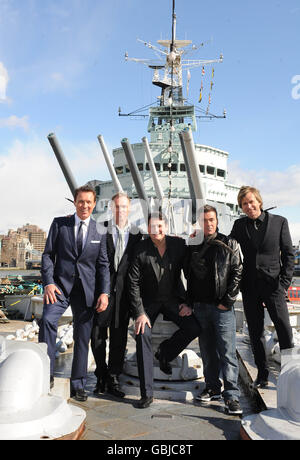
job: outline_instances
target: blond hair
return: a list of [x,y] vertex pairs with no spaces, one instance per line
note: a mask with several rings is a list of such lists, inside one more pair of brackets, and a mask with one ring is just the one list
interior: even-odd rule
[[112,196],[111,201],[115,201],[117,198],[126,197],[129,203],[131,200],[130,198],[126,192],[119,192],[117,193],[116,194]]
[[263,201],[260,193],[259,190],[254,187],[250,186],[242,186],[239,191],[237,199],[239,207],[242,208],[242,202],[245,196],[249,193],[253,193],[256,199],[259,202],[261,210],[263,206]]

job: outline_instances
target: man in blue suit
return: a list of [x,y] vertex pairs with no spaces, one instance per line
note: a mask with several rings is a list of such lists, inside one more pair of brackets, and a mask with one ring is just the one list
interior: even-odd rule
[[106,246],[106,236],[98,233],[96,223],[90,216],[96,204],[96,195],[94,190],[86,185],[75,190],[74,201],[76,212],[73,216],[55,218],[51,226],[42,258],[42,274],[44,290],[44,310],[40,323],[39,342],[47,342],[50,361],[50,386],[53,387],[54,377],[55,349],[58,323],[59,319],[66,309],[71,305],[73,316],[74,338],[74,350],[71,377],[71,396],[80,401],[85,401],[88,397],[84,389],[86,382],[89,343],[93,321],[94,311],[101,312],[107,308],[110,289],[110,277]]

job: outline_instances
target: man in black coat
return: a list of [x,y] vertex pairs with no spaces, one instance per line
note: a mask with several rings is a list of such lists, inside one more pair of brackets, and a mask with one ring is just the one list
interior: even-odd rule
[[281,350],[293,347],[293,338],[286,301],[286,292],[290,285],[294,269],[294,252],[287,220],[283,216],[269,214],[267,211],[263,211],[263,203],[260,193],[256,188],[248,186],[242,186],[238,195],[238,204],[247,216],[235,221],[231,234],[240,244],[244,259],[241,286],[244,309],[248,325],[249,333],[255,360],[258,370],[255,386],[264,388],[268,383],[268,367],[264,339],[264,308],[267,308],[276,330]]
[[138,243],[132,265],[129,270],[129,290],[132,312],[135,319],[135,324],[137,359],[141,393],[141,398],[138,404],[138,408],[146,408],[153,402],[153,356],[151,338],[151,329],[159,313],[163,314],[165,318],[176,323],[180,327],[171,338],[162,342],[155,355],[159,361],[161,370],[168,374],[172,374],[172,369],[170,363],[193,339],[199,335],[200,328],[192,313],[191,309],[185,304],[186,293],[181,280],[181,271],[183,267],[186,252],[185,241],[177,237],[166,236],[167,226],[166,218],[159,213],[149,216],[148,231],[150,237]]
[[[108,306],[106,310],[95,314],[94,323],[92,333],[91,345],[96,364],[95,374],[97,377],[97,383],[94,392],[96,394],[106,392],[118,397],[123,397],[126,395],[120,390],[118,377],[122,372],[127,342],[129,316],[129,305],[128,290],[126,285],[126,281],[128,269],[136,243],[142,238],[142,235],[137,227],[130,226],[128,222],[128,218],[130,210],[130,200],[126,193],[118,193],[112,199],[112,208],[113,220],[105,223],[107,238],[107,253],[109,261],[110,273],[110,284],[111,288],[109,302]],[[108,335],[108,327],[109,329],[109,349],[108,364],[106,361],[106,346]]]

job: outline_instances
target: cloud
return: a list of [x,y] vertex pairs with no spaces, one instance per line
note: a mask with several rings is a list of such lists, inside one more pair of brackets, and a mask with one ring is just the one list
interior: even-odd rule
[[7,102],[8,100],[6,94],[7,87],[9,79],[8,73],[2,62],[0,62],[0,102]]
[[[0,56],[7,52],[12,57],[11,64],[11,76],[14,80],[14,88],[22,87],[28,96],[29,92],[36,94],[37,92],[48,93],[64,91],[72,91],[87,85],[87,73],[100,57],[102,51],[107,44],[108,36],[112,35],[118,8],[112,8],[109,2],[89,0],[71,0],[48,1],[32,0],[25,2],[19,2],[8,0],[0,0]],[[0,100],[4,101],[7,83],[7,72],[0,84]],[[4,49],[1,54],[1,45]]]
[[293,243],[296,245],[300,244],[300,222],[296,223],[293,222],[289,222],[289,226],[292,237]]
[[[72,195],[69,189],[50,145],[47,140],[35,138],[24,142],[15,140],[4,155],[0,155],[0,234],[6,234],[9,228],[17,228],[28,222],[39,226],[47,232],[54,217],[74,213],[74,206],[66,198],[72,199]],[[107,169],[96,141],[76,144],[61,141],[61,146],[78,185],[81,185],[92,179],[108,180]]]
[[25,131],[29,131],[29,127],[28,116],[24,116],[20,118],[14,115],[9,116],[11,117],[5,118],[0,118],[0,128],[6,127],[11,128],[21,128]]
[[[239,162],[229,162],[229,169],[228,179],[230,183],[240,185],[252,185],[260,190],[263,200],[265,209],[271,207],[284,208],[282,214],[288,218],[292,238],[294,243],[298,243],[300,239],[300,165],[292,165],[281,171],[261,169],[253,170],[248,170],[242,169]],[[278,213],[282,212],[279,208]]]
[[52,77],[50,78],[56,82],[62,82],[64,81],[64,77],[61,73],[57,72],[56,73],[52,73],[50,77]]
[[0,233],[6,233],[9,228],[17,228],[28,222],[38,225],[47,232],[53,217],[73,212],[71,203],[64,199],[71,196],[70,192],[63,178],[59,173],[56,161],[49,153],[47,149],[47,144],[36,140],[24,144],[16,140],[11,147],[5,156],[1,156],[0,161],[0,212],[2,216],[0,226]]
[[243,170],[240,166],[240,162],[231,162],[229,165],[229,174],[228,179],[230,183],[241,185],[253,185],[259,189],[263,197],[265,206],[270,206],[275,205],[280,206],[296,206],[300,205],[300,196],[299,192],[300,188],[300,165],[293,165],[282,171],[259,169],[255,170]]
[[[80,185],[92,179],[105,180],[110,180],[110,176],[99,144],[97,140],[93,141],[77,143],[76,145],[70,142],[64,143],[64,150],[66,157],[72,159],[72,168],[77,181]],[[107,147],[110,152],[109,145],[108,145]]]

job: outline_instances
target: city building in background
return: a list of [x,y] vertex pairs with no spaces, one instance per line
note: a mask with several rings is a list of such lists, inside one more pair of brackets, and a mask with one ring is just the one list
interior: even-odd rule
[[32,268],[39,268],[41,261],[41,257],[45,247],[47,235],[45,231],[39,228],[38,226],[27,223],[27,224],[21,227],[16,230],[10,229],[6,235],[0,235],[0,267],[16,267],[21,269]]

